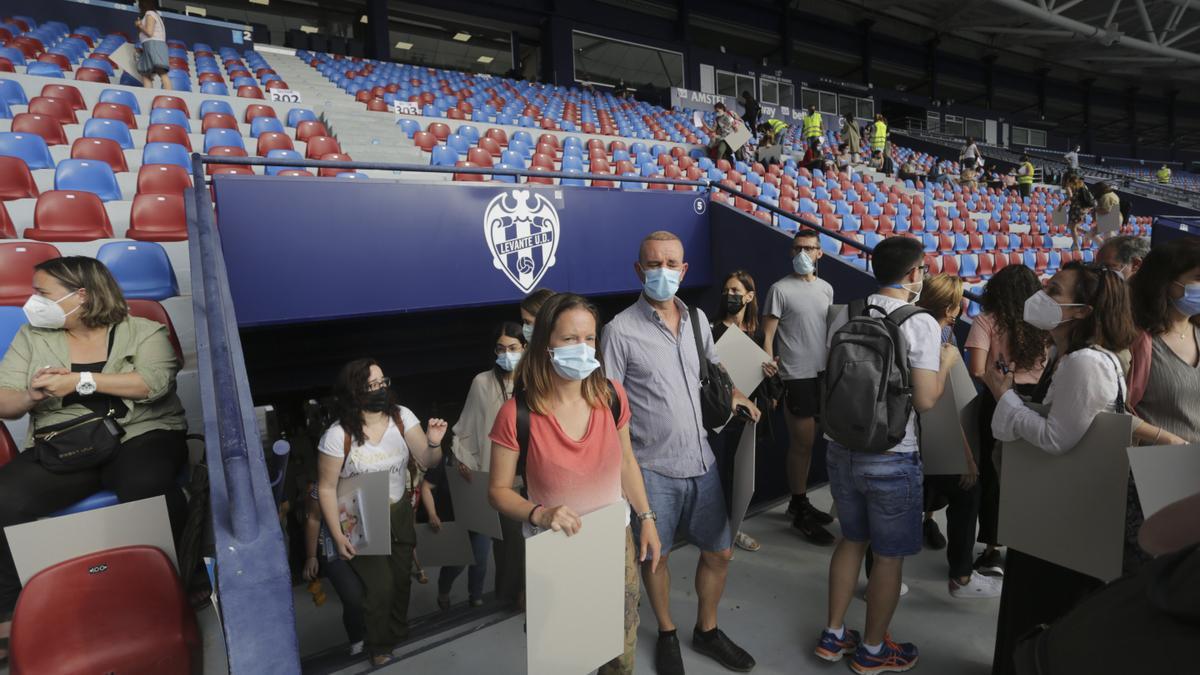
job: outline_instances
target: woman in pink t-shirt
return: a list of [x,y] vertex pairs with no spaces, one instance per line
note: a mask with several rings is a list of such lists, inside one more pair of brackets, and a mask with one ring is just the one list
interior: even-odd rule
[[[578,294],[557,294],[538,310],[531,339],[515,373],[515,386],[524,391],[502,405],[489,437],[492,441],[490,492],[491,503],[505,516],[526,522],[527,537],[545,530],[561,531],[570,536],[580,531],[583,516],[625,498],[631,503],[642,524],[636,554],[629,527],[626,534],[625,653],[601,667],[600,674],[633,674],[638,620],[638,585],[637,562],[649,560],[656,567],[662,550],[639,468],[633,454],[628,427],[631,411],[622,385],[606,380],[595,350],[600,321],[597,308]],[[516,424],[518,397],[529,407],[529,426],[525,472],[528,500],[513,488],[520,452]],[[612,396],[616,397],[620,413],[614,416]]]
[[[982,380],[983,374],[998,361],[1015,364],[1014,379],[1016,392],[1027,397],[1033,394],[1046,366],[1050,339],[1049,332],[1034,327],[1023,320],[1025,302],[1043,287],[1034,271],[1022,265],[1009,265],[997,272],[986,285],[982,301],[983,312],[974,318],[965,345],[968,354],[967,365],[972,377]],[[981,493],[978,542],[986,544],[986,549],[975,561],[974,569],[987,576],[1003,576],[1003,564],[998,549],[999,475],[992,453],[995,443],[990,426],[997,402],[985,387],[980,394],[981,403],[979,412],[980,456],[979,460]]]

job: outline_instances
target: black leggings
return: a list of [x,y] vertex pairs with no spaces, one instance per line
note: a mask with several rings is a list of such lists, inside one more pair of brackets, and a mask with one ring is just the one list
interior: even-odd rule
[[[178,533],[186,518],[186,499],[175,479],[188,457],[185,431],[155,430],[123,442],[109,461],[97,468],[63,474],[50,472],[41,466],[32,450],[26,450],[0,469],[0,528],[33,521],[67,507],[103,489],[114,491],[121,503],[165,495],[173,529]],[[21,587],[6,537],[0,529],[0,614],[9,615],[15,606]]]

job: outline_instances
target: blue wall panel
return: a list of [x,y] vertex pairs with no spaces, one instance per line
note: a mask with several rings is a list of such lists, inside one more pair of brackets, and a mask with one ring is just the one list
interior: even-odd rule
[[[641,238],[655,230],[670,229],[683,239],[690,265],[685,287],[702,287],[711,281],[707,199],[693,192],[603,190],[553,186],[437,185],[376,181],[350,182],[325,179],[223,176],[216,181],[217,206],[223,250],[239,324],[245,327],[517,302],[536,285],[593,296],[635,291],[640,287],[633,268]],[[533,240],[520,237],[531,232],[528,225],[513,222],[489,245],[487,231],[500,217],[540,217]],[[512,195],[515,188],[530,193],[534,211],[508,211],[491,203],[500,194]],[[501,265],[522,266],[536,275],[544,267],[544,275],[531,286],[528,273],[511,281]],[[552,265],[546,248],[556,245]],[[519,252],[511,254],[513,235]]]

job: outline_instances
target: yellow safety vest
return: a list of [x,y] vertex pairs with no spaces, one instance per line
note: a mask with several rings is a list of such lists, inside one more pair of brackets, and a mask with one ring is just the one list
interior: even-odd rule
[[1169,184],[1171,177],[1171,172],[1169,168],[1163,167],[1157,173],[1158,182],[1161,184]]
[[1031,162],[1024,162],[1021,167],[1025,170],[1025,175],[1018,174],[1017,179],[1016,178],[1018,184],[1025,184],[1032,185],[1034,181],[1034,175],[1035,169]]
[[788,125],[779,119],[771,118],[766,121],[766,124],[772,129],[773,133],[777,136],[787,129]]
[[873,150],[883,150],[886,142],[888,127],[883,121],[879,120],[874,123],[871,142]]
[[806,138],[812,138],[821,136],[821,128],[823,123],[823,119],[819,111],[803,117],[803,133]]

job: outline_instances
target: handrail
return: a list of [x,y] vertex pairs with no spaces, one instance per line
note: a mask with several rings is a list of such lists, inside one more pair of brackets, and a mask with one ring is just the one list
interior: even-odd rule
[[[380,162],[367,162],[339,160],[294,159],[254,157],[228,157],[204,155],[198,159],[207,163],[227,165],[299,167],[407,171],[425,173],[444,173],[481,175],[534,176],[549,178],[563,178],[682,185],[722,191],[750,202],[772,213],[815,231],[858,250],[870,257],[874,247],[809,221],[801,214],[788,212],[757,197],[750,196],[735,188],[706,179],[697,181],[684,179],[675,179],[626,175],[599,174],[527,169],[503,169],[495,167],[457,167]],[[973,292],[964,290],[964,298],[980,303],[981,297]]]

